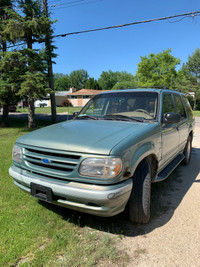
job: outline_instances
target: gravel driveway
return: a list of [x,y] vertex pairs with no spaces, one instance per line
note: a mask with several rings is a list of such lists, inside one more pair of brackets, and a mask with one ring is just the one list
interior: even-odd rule
[[[130,264],[125,266],[172,267],[200,267],[200,118],[196,118],[195,133],[193,143],[192,159],[188,166],[180,165],[169,180],[164,181],[163,187],[159,183],[159,190],[157,190],[158,198],[155,198],[153,202],[154,209],[158,208],[158,211],[153,211],[153,215],[150,221],[147,225],[133,225],[129,226],[128,234],[123,238],[119,244],[119,248],[126,251],[130,259]],[[156,199],[159,203],[155,203]]]

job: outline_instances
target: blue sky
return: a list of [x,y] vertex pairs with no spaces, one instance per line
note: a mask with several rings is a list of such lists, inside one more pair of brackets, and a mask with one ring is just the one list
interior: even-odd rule
[[[187,62],[188,55],[191,55],[196,48],[200,47],[200,15],[194,18],[176,19],[137,25],[116,29],[102,31],[56,38],[55,43],[58,49],[55,51],[58,55],[53,66],[54,73],[60,73],[69,74],[72,70],[83,69],[88,71],[89,76],[98,79],[103,71],[126,71],[135,75],[137,69],[137,65],[140,61],[140,56],[146,56],[152,53],[158,53],[169,48],[173,49],[171,54],[176,57],[181,59],[181,63]],[[87,4],[90,0],[80,0],[76,3],[77,0],[49,0],[49,7],[51,14],[51,19],[58,19],[54,26],[54,34],[60,34],[127,23],[185,13],[200,10],[200,0],[102,0]],[[50,6],[57,3],[57,8],[50,7]],[[68,5],[60,5],[68,2]]]

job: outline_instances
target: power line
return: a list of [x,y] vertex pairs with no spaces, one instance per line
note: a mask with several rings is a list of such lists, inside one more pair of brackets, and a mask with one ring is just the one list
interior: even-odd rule
[[[104,30],[120,28],[129,26],[141,24],[154,22],[159,21],[169,20],[169,19],[181,17],[186,18],[190,17],[193,18],[200,15],[200,11],[193,11],[195,12],[190,12],[181,14],[164,17],[152,19],[140,21],[134,22],[118,25],[110,26],[99,28],[87,30],[80,31],[67,33],[63,34],[60,34],[52,36],[52,38],[65,37],[67,36],[80,34],[87,33]],[[20,43],[22,44],[15,45],[8,47],[8,48],[20,45],[22,45],[25,43]],[[44,41],[45,40],[40,40],[39,43],[43,43]],[[181,21],[180,19],[179,21]]]
[[79,34],[92,32],[106,30],[120,28],[135,25],[141,24],[154,22],[159,21],[169,20],[169,19],[181,17],[189,17],[193,18],[200,15],[200,11],[193,11],[195,12],[190,12],[181,14],[164,17],[152,19],[140,21],[134,22],[118,25],[110,26],[99,28],[92,29],[80,31],[67,33],[64,34],[54,35],[53,38],[61,37],[65,37],[71,35],[75,35]]
[[50,5],[50,7],[56,7],[60,6],[67,5],[79,2],[82,2],[86,0],[76,0],[74,1],[70,1],[61,3],[55,4]]
[[[104,0],[94,0],[92,1],[91,1],[83,3],[71,5],[69,5],[62,7],[57,6],[59,7],[56,6],[58,5],[51,5],[50,8],[51,9],[57,10],[63,8],[61,9],[73,7],[86,5],[102,1]],[[78,1],[74,1],[74,3],[76,2],[80,2],[85,0],[76,0]]]

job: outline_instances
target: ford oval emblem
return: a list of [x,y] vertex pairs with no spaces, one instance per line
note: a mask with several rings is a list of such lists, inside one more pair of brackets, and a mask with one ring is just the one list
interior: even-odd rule
[[42,162],[46,164],[49,164],[50,162],[50,160],[48,159],[42,159]]

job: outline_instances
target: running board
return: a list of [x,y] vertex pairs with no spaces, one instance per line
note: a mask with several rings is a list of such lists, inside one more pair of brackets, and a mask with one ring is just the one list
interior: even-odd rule
[[171,162],[159,173],[158,174],[155,180],[153,181],[155,182],[159,182],[165,180],[173,171],[180,163],[185,157],[183,154],[180,154]]

